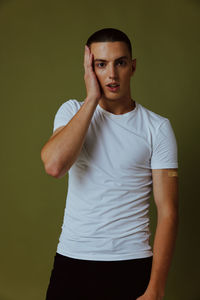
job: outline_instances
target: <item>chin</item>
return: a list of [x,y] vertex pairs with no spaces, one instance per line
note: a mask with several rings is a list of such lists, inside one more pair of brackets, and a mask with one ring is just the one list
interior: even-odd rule
[[116,93],[115,95],[114,93],[110,95],[109,93],[108,95],[104,94],[104,98],[109,101],[115,101],[122,98],[122,96]]

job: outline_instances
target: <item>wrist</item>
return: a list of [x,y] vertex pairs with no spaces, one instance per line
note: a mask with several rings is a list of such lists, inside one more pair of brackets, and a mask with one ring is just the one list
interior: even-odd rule
[[87,96],[84,101],[86,103],[91,103],[93,105],[97,106],[100,99],[95,97],[89,96]]
[[151,284],[153,285],[149,284],[145,292],[145,294],[151,295],[151,296],[153,295],[156,299],[161,300],[162,300],[165,294],[165,292],[164,288],[159,286],[160,285]]

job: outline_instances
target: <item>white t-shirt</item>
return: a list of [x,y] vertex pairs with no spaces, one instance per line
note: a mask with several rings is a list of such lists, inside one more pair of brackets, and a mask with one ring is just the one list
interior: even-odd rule
[[[63,255],[79,259],[109,261],[142,258],[152,256],[153,252],[149,243],[150,234],[149,223],[149,200],[152,188],[152,169],[177,168],[177,146],[175,137],[169,120],[147,109],[135,101],[136,105],[135,110],[119,115],[113,114],[105,110],[98,104],[93,116],[81,151],[76,161],[69,170],[68,189],[62,230],[57,248],[57,252]],[[75,99],[71,99],[62,104],[55,115],[53,132],[59,127],[67,124],[80,108],[84,102],[79,102]]]

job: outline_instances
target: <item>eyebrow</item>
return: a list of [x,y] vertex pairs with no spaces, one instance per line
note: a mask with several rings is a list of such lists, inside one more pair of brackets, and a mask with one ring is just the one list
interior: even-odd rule
[[[107,62],[108,61],[104,59],[100,59],[98,58],[93,60],[95,61],[93,62],[99,61],[103,62]],[[114,60],[117,61],[121,59],[128,59],[128,57],[126,56],[122,56]]]

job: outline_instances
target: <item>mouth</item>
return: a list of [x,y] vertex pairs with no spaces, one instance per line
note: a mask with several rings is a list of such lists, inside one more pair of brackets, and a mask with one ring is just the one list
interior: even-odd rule
[[111,83],[113,84],[109,84],[105,86],[107,87],[109,91],[114,92],[118,90],[120,86],[120,85],[116,83]]

